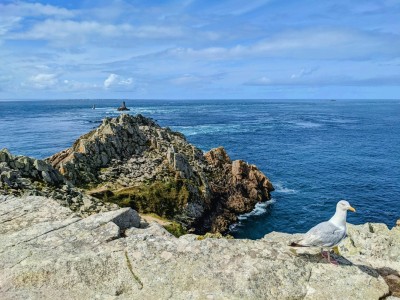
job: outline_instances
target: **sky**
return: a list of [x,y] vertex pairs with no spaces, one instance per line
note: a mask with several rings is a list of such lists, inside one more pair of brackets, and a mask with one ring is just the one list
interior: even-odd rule
[[400,0],[340,0],[332,1],[310,0],[250,0],[112,1],[12,1],[0,0],[0,99],[119,99],[123,98],[132,99],[400,99]]

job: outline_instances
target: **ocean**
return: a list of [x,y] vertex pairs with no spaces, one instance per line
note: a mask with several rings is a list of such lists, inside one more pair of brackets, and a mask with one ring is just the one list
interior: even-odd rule
[[[184,133],[189,141],[204,151],[223,145],[233,160],[242,159],[256,165],[270,178],[275,187],[270,203],[257,205],[254,211],[240,217],[240,222],[232,227],[231,234],[237,238],[257,239],[272,231],[295,233],[305,232],[314,225],[329,218],[334,213],[336,202],[345,198],[358,212],[348,214],[348,222],[355,224],[370,222],[384,222],[391,228],[400,217],[400,100],[243,100],[202,101],[176,100],[126,100],[131,114],[139,113],[157,120],[159,124]],[[44,158],[71,146],[78,137],[99,125],[102,118],[119,115],[116,110],[121,100],[93,100],[23,101],[0,101],[0,148],[8,148],[12,153]]]

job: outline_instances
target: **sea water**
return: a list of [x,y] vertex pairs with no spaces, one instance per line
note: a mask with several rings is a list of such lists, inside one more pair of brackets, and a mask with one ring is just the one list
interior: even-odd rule
[[[188,140],[204,151],[223,145],[233,160],[242,159],[256,165],[270,178],[275,188],[270,202],[257,204],[253,212],[240,216],[238,224],[232,227],[232,234],[238,238],[259,238],[272,231],[295,232],[304,232],[316,224],[329,218],[334,213],[336,202],[345,198],[357,209],[357,213],[349,213],[348,221],[355,224],[370,222],[384,222],[391,228],[400,216],[400,100],[394,100],[256,100],[237,100],[203,101],[175,100],[125,100],[132,114],[139,114],[156,119],[161,126],[167,126],[186,135]],[[0,101],[0,148],[7,147],[12,153],[44,158],[68,147],[81,135],[98,126],[103,118],[117,116],[116,107],[120,106],[121,100],[97,100],[17,101]]]

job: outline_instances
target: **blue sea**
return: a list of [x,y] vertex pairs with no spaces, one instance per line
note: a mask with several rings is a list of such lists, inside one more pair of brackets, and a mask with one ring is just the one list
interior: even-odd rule
[[[272,194],[272,201],[268,204],[259,204],[253,212],[240,217],[240,222],[231,228],[234,237],[257,239],[272,231],[281,231],[290,233],[304,232],[317,223],[327,219],[334,213],[336,202],[345,198],[357,209],[357,213],[349,213],[348,218],[349,223],[384,222],[391,228],[400,217],[400,100],[243,100],[211,101],[127,100],[127,105],[132,108],[131,114],[139,113],[156,120],[162,125],[185,134],[189,141],[205,151],[223,145],[232,159],[242,159],[256,165],[270,178],[276,189]],[[29,155],[38,158],[44,158],[70,146],[78,137],[99,125],[102,118],[118,115],[115,109],[122,101],[108,100],[61,100],[57,101],[0,101],[0,148],[6,147],[15,154]],[[91,109],[94,103],[97,109]]]

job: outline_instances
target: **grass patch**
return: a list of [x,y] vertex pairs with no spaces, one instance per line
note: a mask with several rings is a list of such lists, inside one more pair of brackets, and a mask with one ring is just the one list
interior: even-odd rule
[[218,232],[216,233],[207,233],[203,235],[198,236],[197,239],[198,240],[203,240],[208,238],[221,239],[234,239],[234,237],[230,235],[225,235],[225,236]]
[[167,225],[164,226],[165,229],[170,233],[176,237],[179,237],[187,233],[187,232],[184,227],[180,224],[176,222],[172,221],[171,224]]
[[131,207],[142,213],[154,213],[162,217],[169,219],[180,213],[185,205],[187,204],[190,194],[183,180],[175,180],[173,179],[166,182],[157,181],[150,184],[145,184],[136,187],[132,187],[118,191],[114,191],[113,195],[106,197],[105,201],[112,202],[122,206],[126,206]]

